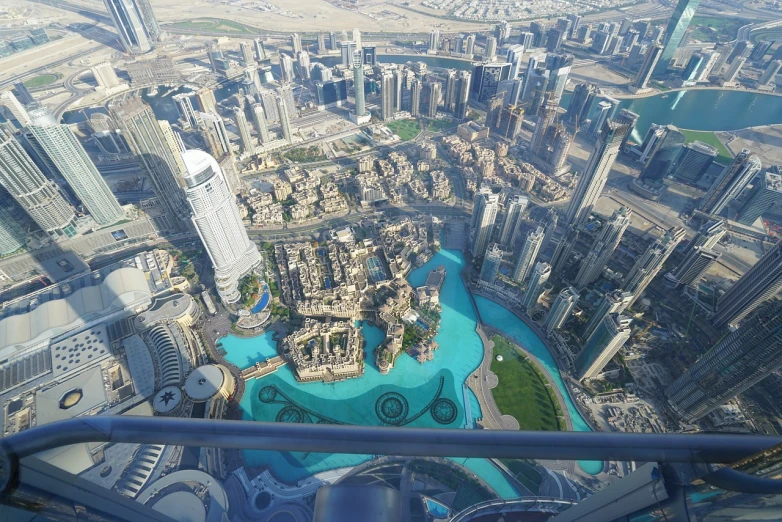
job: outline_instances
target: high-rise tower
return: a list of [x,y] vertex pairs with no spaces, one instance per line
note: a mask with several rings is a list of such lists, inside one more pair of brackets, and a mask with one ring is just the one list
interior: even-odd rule
[[395,91],[394,80],[394,76],[391,71],[384,71],[381,76],[381,118],[384,122],[393,119],[395,113],[394,106],[394,97]]
[[618,245],[631,220],[632,212],[628,207],[622,207],[615,211],[610,219],[605,225],[581,264],[575,283],[576,287],[583,288],[597,279]]
[[742,149],[730,165],[726,167],[713,183],[700,202],[698,208],[702,213],[718,215],[728,204],[739,195],[761,169],[761,163],[759,158],[747,149]]
[[648,47],[644,56],[644,60],[634,81],[631,86],[637,90],[646,89],[654,71],[662,55],[663,51],[662,46],[656,45],[652,45]]
[[479,258],[483,257],[489,242],[494,226],[498,209],[499,201],[498,195],[492,193],[490,189],[482,187],[475,195],[471,223],[471,249],[473,257]]
[[[147,0],[104,0],[105,5],[119,35],[120,41],[125,51],[130,54],[140,54],[150,51],[153,46],[152,41],[158,38],[149,32],[148,26],[157,27],[157,22]],[[141,10],[142,3],[148,9]],[[145,22],[148,18],[150,23]],[[159,27],[157,31],[159,37]]]
[[270,137],[265,114],[262,104],[256,103],[252,105],[253,122],[259,137],[261,144],[265,144],[270,141]]
[[676,6],[666,29],[663,44],[663,51],[653,71],[653,76],[658,76],[664,74],[668,67],[670,62],[679,46],[699,5],[702,0],[679,0]]
[[181,183],[184,174],[183,165],[175,159],[181,152],[177,149],[172,149],[167,141],[151,107],[138,96],[133,96],[109,105],[110,115],[122,131],[131,149],[155,188],[156,195],[162,206],[170,211],[171,215],[181,220],[189,218],[189,211]]
[[282,96],[277,96],[276,100],[281,126],[283,137],[289,145],[293,142],[293,138],[289,115],[285,100]]
[[528,275],[532,269],[544,237],[544,228],[539,226],[537,229],[530,231],[527,237],[520,253],[512,275],[513,280],[519,283],[524,284]]
[[715,327],[720,328],[729,325],[736,325],[745,317],[764,302],[773,297],[782,289],[782,242],[779,242],[768,251],[737,281],[719,299],[716,306],[717,311],[712,320]]
[[254,141],[250,133],[250,128],[243,109],[239,107],[234,107],[233,112],[234,121],[237,127],[242,144],[242,148],[247,154],[252,155],[255,153],[255,148]]
[[544,323],[544,327],[548,333],[560,328],[569,317],[579,298],[578,291],[572,287],[566,287],[560,292],[552,305]]
[[708,270],[719,258],[721,254],[715,252],[701,247],[696,247],[690,251],[676,268],[665,276],[666,280],[671,286],[676,287],[683,285],[688,285],[693,286],[699,282],[702,277]]
[[535,266],[530,276],[529,282],[525,291],[522,302],[522,307],[528,310],[534,308],[543,290],[545,285],[551,274],[551,266],[547,263],[538,262]]
[[492,243],[487,250],[481,268],[480,275],[480,279],[490,284],[495,282],[503,257],[503,252],[499,245],[495,243]]
[[681,417],[690,422],[697,420],[727,401],[748,389],[782,366],[782,301],[775,300],[759,310],[736,330],[732,332],[718,342],[665,391],[670,405]]
[[595,148],[591,153],[584,171],[579,178],[566,214],[565,223],[577,226],[587,220],[608,179],[608,175],[618,155],[620,146],[629,129],[629,125],[625,122],[608,120],[604,123],[603,128]]
[[605,316],[585,343],[574,362],[576,377],[580,380],[595,378],[621,348],[629,338],[631,331],[630,326],[631,318],[614,313]]
[[113,224],[124,218],[124,211],[84,149],[67,125],[58,124],[48,110],[40,108],[30,112],[32,122],[28,127],[34,139],[76,194],[97,224],[104,226]]
[[757,183],[752,193],[746,202],[738,212],[737,221],[740,223],[748,226],[753,224],[758,218],[775,204],[782,201],[782,175],[780,174],[781,166],[774,166],[760,176],[760,183]]
[[365,101],[364,70],[363,55],[360,49],[357,49],[352,56],[352,63],[355,97],[355,113],[357,119],[366,115]]
[[45,177],[18,141],[9,133],[0,128],[0,183],[38,225],[54,238],[74,236],[76,232],[74,225],[75,219],[74,209],[66,202],[52,182]]
[[512,249],[517,238],[523,214],[527,207],[529,202],[527,197],[519,195],[515,195],[510,198],[506,204],[506,210],[505,219],[502,226],[499,238],[500,243]]
[[257,247],[249,238],[243,224],[234,197],[216,160],[208,154],[199,150],[190,150],[182,154],[187,171],[185,179],[187,199],[192,209],[192,220],[213,265],[218,294],[227,303],[236,303],[241,297],[238,286],[239,280],[259,266],[261,261],[260,254]]
[[453,113],[455,118],[460,121],[466,119],[468,107],[468,103],[471,81],[471,73],[467,71],[459,71],[456,81],[456,88],[454,100],[454,106]]
[[582,339],[588,339],[608,314],[621,314],[627,307],[633,298],[632,294],[618,290],[613,291],[606,293],[601,301],[597,306],[593,314],[582,333]]
[[23,228],[5,208],[0,207],[0,255],[6,255],[14,252],[26,245],[26,234]]
[[630,293],[634,296],[628,306],[632,305],[640,296],[662,268],[665,262],[684,237],[686,231],[679,227],[672,227],[661,237],[654,242],[637,260],[633,267],[627,275],[622,286],[622,290]]

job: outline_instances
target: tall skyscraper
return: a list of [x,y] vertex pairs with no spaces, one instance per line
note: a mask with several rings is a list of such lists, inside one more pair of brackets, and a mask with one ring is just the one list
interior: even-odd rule
[[510,73],[512,67],[510,63],[500,63],[484,62],[474,67],[470,90],[473,97],[477,102],[482,103],[487,101],[496,94],[500,82],[504,81],[509,79]]
[[618,155],[621,143],[628,131],[629,125],[625,122],[608,120],[604,123],[603,128],[595,148],[591,153],[584,171],[579,178],[566,214],[565,223],[577,226],[584,222],[589,216],[606,183],[610,171]]
[[714,219],[703,224],[696,235],[687,246],[686,256],[693,248],[702,247],[711,251],[727,233],[727,226],[724,220],[720,219]]
[[430,32],[429,36],[428,53],[431,54],[436,54],[439,47],[440,37],[439,30],[434,29]]
[[527,277],[532,269],[544,238],[544,228],[539,226],[535,230],[531,230],[528,234],[520,253],[513,271],[512,277],[514,281],[523,285],[526,281]]
[[632,85],[637,90],[646,89],[654,71],[663,53],[663,48],[658,45],[652,45],[648,47],[644,56],[644,60]]
[[297,33],[292,33],[290,36],[290,42],[292,50],[294,55],[302,50],[301,36]]
[[770,249],[737,281],[718,299],[716,307],[717,311],[712,320],[715,327],[720,328],[730,325],[734,326],[740,323],[742,319],[766,301],[775,296],[782,288],[782,242],[779,242]]
[[523,215],[529,203],[528,197],[520,195],[515,195],[510,198],[506,204],[506,210],[505,217],[500,234],[499,239],[500,243],[512,250],[519,233]]
[[[144,3],[149,6],[146,0],[104,0],[105,5],[119,35],[120,41],[126,53],[133,54],[140,54],[150,51],[153,46],[153,37],[149,31],[140,5]],[[147,15],[152,17],[151,21],[157,26],[150,6]]]
[[189,150],[182,155],[187,171],[185,178],[187,199],[192,209],[192,221],[212,262],[215,273],[215,282],[218,293],[223,301],[230,303],[236,303],[241,297],[238,286],[239,280],[260,266],[261,261],[260,254],[257,247],[249,238],[243,224],[234,197],[216,160],[208,154],[199,150]]
[[662,268],[665,262],[684,237],[686,231],[679,227],[673,227],[653,243],[636,261],[633,267],[627,275],[622,286],[622,290],[630,293],[634,296],[628,306],[630,306],[638,299]]
[[244,66],[249,66],[255,64],[255,60],[253,54],[253,46],[246,42],[240,42],[240,53],[242,57],[242,61]]
[[742,224],[749,226],[753,224],[761,215],[769,210],[774,204],[782,201],[782,175],[779,173],[782,169],[776,165],[760,176],[760,181],[754,189],[751,195],[747,201],[738,212],[737,221]]
[[551,260],[552,271],[557,274],[560,274],[570,257],[573,248],[578,239],[579,231],[577,227],[573,225],[568,225],[563,236],[560,240],[552,255]]
[[384,121],[388,121],[393,119],[395,113],[394,106],[394,96],[395,92],[394,80],[394,76],[390,70],[385,70],[381,76],[381,119]]
[[691,422],[700,418],[757,383],[782,366],[782,301],[775,300],[760,309],[737,329],[720,340],[666,390],[670,407],[684,419]]
[[280,53],[279,63],[280,69],[280,82],[284,84],[287,83],[291,83],[295,81],[294,63],[292,57],[286,54]]
[[20,125],[25,126],[30,122],[30,117],[24,106],[19,102],[14,94],[10,91],[0,92],[0,105],[4,107],[11,116],[11,118],[16,120]]
[[410,106],[409,113],[414,117],[418,117],[420,114],[422,91],[422,82],[417,78],[413,78],[410,84]]
[[674,176],[677,180],[692,184],[696,184],[711,165],[718,154],[717,148],[696,140],[688,144],[684,145],[675,161],[669,170],[670,175]]
[[721,255],[711,250],[700,247],[696,247],[690,250],[679,265],[665,276],[666,282],[675,288],[683,285],[688,286],[695,286],[712,265],[718,260]]
[[216,113],[208,112],[210,113],[200,113],[202,136],[209,149],[211,154],[216,157],[221,157],[225,154],[232,154],[232,149],[229,137],[222,118]]
[[474,197],[473,211],[471,221],[471,249],[473,257],[479,258],[483,257],[491,237],[495,222],[499,203],[499,199],[498,195],[492,193],[490,188],[481,187]]
[[509,79],[518,79],[522,68],[522,60],[525,49],[525,47],[519,44],[510,46],[507,52],[506,62],[511,63],[512,67],[511,68]]
[[630,328],[631,318],[614,313],[605,316],[585,343],[574,362],[576,378],[580,380],[593,379],[598,376],[603,369],[617,353],[630,337],[631,330]]
[[760,77],[758,81],[758,86],[765,86],[770,84],[775,78],[779,73],[782,68],[782,60],[771,60],[768,65]]
[[586,256],[582,261],[575,283],[576,287],[583,288],[597,279],[618,245],[631,220],[632,212],[628,207],[621,207],[613,213],[612,217],[608,220]]
[[202,87],[195,92],[196,101],[200,112],[217,112],[217,103],[213,90],[207,87]]
[[565,116],[565,120],[573,124],[577,129],[581,127],[587,119],[593,102],[598,92],[597,87],[590,83],[583,83],[576,86],[567,109]]
[[4,207],[0,207],[0,255],[6,255],[14,252],[26,245],[26,232],[22,227]]
[[462,121],[466,119],[468,107],[468,101],[470,92],[471,80],[471,73],[467,71],[459,71],[456,81],[456,88],[454,100],[454,108],[453,112],[454,116],[457,120]]
[[490,284],[494,284],[502,261],[503,252],[499,245],[495,243],[492,243],[487,250],[481,268],[480,275],[480,279]]
[[13,93],[22,105],[26,105],[36,102],[32,94],[22,80],[18,80],[13,83]]
[[184,172],[182,163],[177,162],[176,157],[181,154],[177,147],[172,149],[167,141],[151,107],[138,96],[131,96],[111,104],[109,108],[111,117],[118,125],[134,154],[153,185],[158,199],[162,206],[170,211],[171,216],[183,220],[189,218],[189,211],[181,183]]
[[577,303],[579,298],[579,293],[574,287],[566,287],[560,292],[552,305],[550,310],[546,318],[544,325],[545,330],[550,333],[559,328],[564,324],[569,317]]
[[293,138],[289,115],[285,100],[282,96],[277,96],[276,101],[283,137],[289,145],[293,142]]
[[352,64],[355,95],[355,114],[357,118],[366,115],[365,102],[364,69],[363,60],[363,56],[360,50],[353,51],[352,59],[353,58]]
[[233,118],[238,130],[244,152],[251,155],[255,154],[255,147],[253,139],[250,133],[250,128],[243,109],[239,107],[234,107],[233,112]]
[[672,125],[667,125],[662,128],[663,133],[660,139],[656,140],[652,151],[644,165],[640,175],[641,179],[645,181],[659,182],[667,175],[681,151],[686,139],[683,133],[676,127]]
[[265,49],[262,38],[257,38],[253,40],[253,44],[255,52],[256,58],[259,63],[268,60],[268,56]]
[[447,113],[453,111],[456,97],[456,70],[452,69],[449,69],[446,74],[444,98],[444,109]]
[[45,177],[18,141],[9,133],[0,128],[0,183],[41,229],[54,238],[71,237],[76,234],[74,209],[66,202],[53,183]]
[[179,120],[184,129],[197,128],[198,124],[198,116],[192,104],[192,98],[194,93],[190,92],[174,95],[172,98],[180,116]]
[[262,144],[267,144],[270,140],[270,136],[264,110],[262,104],[256,103],[252,105],[253,122],[261,143]]
[[586,326],[582,334],[582,339],[589,339],[593,332],[602,322],[604,318],[610,314],[622,314],[632,300],[632,294],[619,290],[615,290],[605,294],[603,298],[597,306],[592,316]]
[[486,38],[486,42],[484,54],[484,58],[488,60],[493,60],[496,54],[497,44],[497,39],[491,35]]
[[657,76],[664,74],[668,67],[685,34],[701,0],[679,0],[670,19],[666,29],[663,44],[664,48],[655,68],[653,74]]
[[108,226],[124,218],[123,210],[86,152],[67,125],[58,124],[50,113],[45,109],[36,109],[30,113],[32,121],[28,128],[37,143],[70,186],[98,225]]
[[437,114],[437,110],[441,99],[441,83],[434,81],[426,81],[422,87],[422,105],[421,110],[424,115],[430,118],[435,118]]
[[717,215],[746,188],[750,182],[761,169],[761,163],[759,158],[747,149],[742,149],[736,156],[731,164],[723,170],[703,197],[697,209],[704,213]]
[[522,300],[522,307],[526,310],[530,310],[535,307],[540,296],[543,291],[545,285],[551,274],[551,266],[547,263],[538,262],[533,269]]

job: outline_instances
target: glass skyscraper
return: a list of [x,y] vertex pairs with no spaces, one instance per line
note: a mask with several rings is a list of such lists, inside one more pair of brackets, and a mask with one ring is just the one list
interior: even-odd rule
[[679,0],[666,29],[664,40],[663,51],[654,69],[653,76],[661,76],[667,69],[669,64],[681,42],[699,5],[702,0]]

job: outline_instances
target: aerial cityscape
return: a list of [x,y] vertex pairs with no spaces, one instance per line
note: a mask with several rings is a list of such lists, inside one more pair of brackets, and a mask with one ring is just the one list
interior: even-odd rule
[[[242,2],[156,0],[7,0],[0,9],[0,401],[3,439],[59,420],[108,415],[416,428],[647,433],[782,434],[782,25],[782,4],[755,0],[464,1],[313,0]],[[449,459],[111,443],[72,444],[37,456],[40,460],[179,521],[317,521],[316,494],[322,486],[381,484],[400,492],[403,520],[500,520],[496,505],[537,514],[503,520],[579,520],[568,509],[634,473],[645,464],[620,460]],[[516,509],[503,503],[520,498],[536,500]],[[716,505],[704,503],[694,515],[713,513]]]

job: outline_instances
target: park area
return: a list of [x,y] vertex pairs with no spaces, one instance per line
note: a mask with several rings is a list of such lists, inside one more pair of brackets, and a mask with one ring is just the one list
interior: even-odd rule
[[[555,395],[538,369],[505,338],[495,334],[491,339],[494,343],[491,371],[498,376],[499,385],[491,391],[498,408],[503,415],[511,415],[518,421],[521,430],[539,430],[556,431],[566,429],[561,410]],[[496,356],[501,356],[502,360],[498,361]]]
[[720,164],[726,165],[731,163],[733,159],[732,155],[725,145],[721,142],[714,132],[708,131],[697,131],[682,129],[680,129],[686,139],[686,143],[690,143],[697,140],[717,148],[718,154],[714,161]]
[[416,137],[421,132],[421,126],[415,119],[408,119],[404,120],[397,120],[385,123],[390,131],[399,136],[400,140],[404,141],[408,141]]
[[56,82],[60,79],[60,76],[56,74],[42,74],[23,81],[23,83],[28,89],[32,89],[44,87],[52,84]]
[[260,32],[252,27],[236,22],[229,20],[216,18],[200,18],[193,20],[174,23],[171,27],[194,30],[201,30],[207,32],[235,33],[240,34],[252,34]]
[[743,26],[753,22],[746,19],[736,17],[716,16],[694,16],[691,22],[691,33],[690,38],[706,42],[722,42],[734,40],[737,37],[738,29]]

